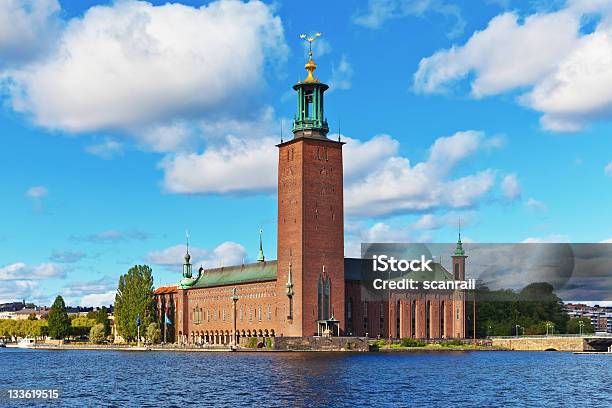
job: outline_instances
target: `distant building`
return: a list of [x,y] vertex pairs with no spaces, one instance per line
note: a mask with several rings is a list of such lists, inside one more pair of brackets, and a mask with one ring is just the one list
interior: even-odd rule
[[612,333],[612,306],[601,307],[600,305],[590,306],[583,304],[578,304],[568,303],[564,305],[566,311],[571,318],[589,318],[595,331]]

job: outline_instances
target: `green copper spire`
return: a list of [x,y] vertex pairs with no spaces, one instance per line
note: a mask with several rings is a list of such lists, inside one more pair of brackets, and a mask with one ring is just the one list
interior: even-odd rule
[[465,256],[465,252],[463,248],[461,239],[461,235],[459,232],[459,236],[458,241],[456,245],[456,248],[454,252],[454,256]]
[[258,262],[265,262],[265,257],[263,252],[262,241],[262,237],[263,231],[261,228],[259,232],[260,234],[259,247],[259,251]]
[[317,66],[312,57],[312,43],[322,34],[318,33],[311,36],[303,34],[299,37],[308,42],[310,47],[309,58],[305,66],[308,73],[307,77],[293,86],[293,89],[297,91],[298,95],[297,111],[294,117],[293,130],[295,137],[325,137],[329,130],[328,124],[324,114],[324,93],[329,87],[315,78],[313,73]]

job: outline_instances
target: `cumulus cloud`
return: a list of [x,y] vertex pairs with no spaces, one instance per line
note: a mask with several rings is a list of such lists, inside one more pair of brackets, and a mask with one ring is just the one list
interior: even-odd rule
[[[430,57],[422,59],[414,76],[414,87],[417,92],[431,93],[448,91],[450,85],[465,79],[470,80],[472,93],[476,98],[512,91],[522,92],[518,99],[519,103],[543,113],[540,123],[545,129],[561,132],[575,132],[584,128],[590,121],[610,118],[612,114],[612,73],[609,68],[612,64],[612,10],[609,3],[575,0],[555,11],[537,12],[522,19],[514,12],[506,12],[493,18],[485,29],[475,32],[465,44],[438,51]],[[582,22],[594,15],[601,17],[593,32],[582,30]]]
[[[346,145],[344,149],[345,175],[345,206],[348,214],[376,216],[400,212],[411,212],[431,210],[442,207],[461,208],[473,206],[491,190],[495,181],[495,170],[486,169],[474,174],[452,178],[451,173],[458,163],[482,149],[498,147],[497,138],[486,138],[481,132],[467,131],[437,139],[430,149],[427,160],[413,166],[407,158],[398,155],[399,142],[387,135],[378,135],[366,142],[343,136]],[[273,138],[251,139],[229,136],[226,144],[208,148],[201,154],[177,154],[169,157],[161,163],[164,174],[164,186],[168,191],[176,193],[250,193],[270,193],[276,190],[278,151]]]
[[348,221],[345,226],[345,256],[350,257],[361,257],[361,243],[366,242],[378,242],[382,243],[405,242],[412,242],[414,239],[411,229],[407,226],[394,223],[377,222],[370,226],[367,226],[362,223]]
[[108,306],[114,304],[116,294],[116,290],[112,290],[102,293],[95,293],[86,295],[81,298],[80,302],[80,306],[85,307],[95,307]]
[[442,207],[455,208],[472,207],[491,190],[495,181],[495,171],[489,168],[473,174],[452,179],[450,173],[458,163],[476,152],[483,144],[485,138],[482,133],[473,131],[466,132],[457,132],[454,136],[438,138],[429,150],[429,155],[425,161],[412,165],[407,158],[396,156],[389,157],[380,163],[378,167],[360,180],[348,185],[345,190],[345,205],[348,213],[354,215],[367,215],[374,216],[394,213],[426,211]]
[[[222,266],[234,265],[243,263],[247,257],[246,249],[241,245],[235,242],[227,241],[210,250],[204,248],[192,247],[188,248],[191,256],[191,263],[196,266],[202,265],[206,268],[212,268]],[[146,261],[157,265],[179,268],[184,263],[185,249],[185,244],[179,244],[161,250],[153,251],[147,254]]]
[[353,17],[353,22],[362,26],[374,29],[379,28],[388,20],[411,16],[422,17],[429,13],[436,13],[454,19],[454,25],[447,35],[451,38],[461,34],[465,27],[465,22],[462,16],[460,8],[456,5],[442,0],[368,0],[367,10],[356,13]]
[[275,145],[278,141],[274,138],[252,139],[242,139],[228,135],[227,144],[218,147],[214,146],[207,149],[201,154],[194,153],[188,154],[179,154],[167,157],[160,165],[164,172],[164,186],[166,190],[175,193],[230,193],[253,192],[269,193],[276,187],[277,162],[278,150]]
[[256,85],[264,85],[264,65],[283,63],[288,52],[280,18],[273,15],[272,8],[258,1],[246,3],[231,0],[214,2],[198,8],[177,4],[154,6],[148,2],[124,1],[88,9],[83,16],[70,20],[61,34],[55,49],[47,58],[6,73],[13,110],[31,115],[35,123],[44,127],[72,132],[84,132],[105,129],[135,129],[176,119],[229,116],[241,111],[246,112],[252,95],[260,90]]
[[31,300],[40,295],[40,288],[39,281],[25,280],[14,280],[10,281],[3,281],[0,287],[0,303],[13,302],[17,300],[26,299]]
[[521,193],[521,187],[516,174],[515,173],[504,176],[501,183],[502,193],[504,197],[510,200],[514,200],[520,197]]
[[55,263],[42,263],[38,265],[28,265],[22,262],[15,263],[0,267],[0,281],[15,281],[36,280],[52,278],[61,278],[65,277],[65,268]]
[[74,304],[78,304],[81,306],[93,306],[91,307],[108,306],[113,304],[116,292],[117,282],[109,277],[106,276],[96,280],[81,282],[73,282],[65,286],[62,290],[62,295],[65,296],[67,302]]
[[39,56],[50,48],[59,32],[61,23],[57,15],[61,7],[57,0],[1,0],[0,5],[0,67],[4,66],[8,67],[27,62]]

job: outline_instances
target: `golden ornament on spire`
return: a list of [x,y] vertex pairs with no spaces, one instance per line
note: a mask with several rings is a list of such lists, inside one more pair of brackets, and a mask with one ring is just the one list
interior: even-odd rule
[[309,46],[309,59],[305,65],[305,69],[309,72],[306,78],[303,82],[308,83],[314,83],[320,81],[314,77],[313,72],[317,67],[316,63],[312,60],[312,44],[317,38],[321,36],[321,33],[316,33],[310,37],[305,34],[300,34],[300,38],[308,42]]

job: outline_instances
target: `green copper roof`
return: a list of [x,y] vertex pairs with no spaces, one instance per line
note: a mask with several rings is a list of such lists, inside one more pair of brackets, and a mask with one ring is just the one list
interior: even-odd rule
[[219,286],[275,280],[277,277],[277,261],[267,261],[241,265],[204,270],[200,278],[191,288],[201,288]]
[[462,245],[461,239],[461,235],[459,233],[459,236],[455,251],[454,252],[454,256],[465,256],[465,252]]

